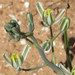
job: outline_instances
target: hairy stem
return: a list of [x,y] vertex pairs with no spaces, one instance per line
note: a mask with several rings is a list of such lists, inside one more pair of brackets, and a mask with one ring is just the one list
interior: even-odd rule
[[[52,42],[52,61],[55,65],[55,60],[54,51],[53,40]],[[53,39],[53,35],[52,28],[50,25],[50,27],[51,39]]]
[[64,34],[65,46],[66,52],[66,56],[69,64],[70,70],[72,70],[72,66],[71,59],[69,52],[68,40],[67,35],[67,31],[65,31]]

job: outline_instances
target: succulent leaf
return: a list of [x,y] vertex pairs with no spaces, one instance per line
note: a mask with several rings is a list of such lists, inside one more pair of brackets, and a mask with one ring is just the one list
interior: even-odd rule
[[64,17],[66,9],[63,9],[60,13],[55,19],[54,23],[52,24],[54,25],[58,22]]
[[39,2],[37,2],[36,5],[37,10],[41,18],[42,18],[43,13],[44,9],[41,3]]
[[27,14],[28,26],[30,32],[33,32],[34,28],[33,17],[31,13],[29,11]]
[[7,63],[8,64],[11,66],[11,61],[6,54],[3,54],[3,56],[5,60]]
[[61,24],[60,28],[60,32],[65,31],[69,28],[70,24],[70,19],[67,17],[65,17]]
[[26,58],[30,49],[30,46],[28,45],[27,44],[24,48],[22,54],[23,60],[24,62]]

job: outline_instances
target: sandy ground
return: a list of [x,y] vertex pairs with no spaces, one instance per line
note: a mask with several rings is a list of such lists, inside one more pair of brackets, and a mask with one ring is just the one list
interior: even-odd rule
[[[46,32],[45,29],[43,32],[42,29],[43,28],[42,25],[40,23],[41,18],[40,17],[37,13],[36,11],[35,4],[36,0],[23,0],[25,1],[23,2],[20,1],[22,0],[0,0],[0,75],[56,75],[51,68],[47,67],[42,68],[38,70],[29,72],[17,72],[14,68],[10,67],[8,67],[8,65],[6,63],[3,58],[3,53],[6,53],[9,57],[11,56],[13,52],[19,53],[21,54],[23,48],[26,43],[25,44],[21,44],[21,40],[18,42],[16,42],[12,40],[9,41],[9,38],[7,34],[4,30],[4,26],[6,22],[9,22],[11,18],[7,15],[11,14],[15,16],[20,22],[21,23],[20,26],[22,31],[28,31],[27,27],[26,12],[27,11],[25,5],[24,7],[24,3],[25,2],[27,1],[30,2],[31,6],[30,5],[30,10],[32,13],[34,17],[34,22],[35,26],[34,35],[39,43],[42,44],[42,42],[46,40],[47,39],[51,39],[49,34],[49,28]],[[70,3],[70,9],[68,11],[68,16],[70,17],[71,21],[71,25],[69,29],[68,30],[68,34],[69,44],[71,48],[70,47],[70,52],[72,59],[72,63],[74,67],[75,63],[75,25],[74,27],[75,23],[75,0],[71,0]],[[42,63],[43,62],[37,50],[37,49],[32,46],[31,45],[31,49],[26,60],[23,65],[23,67],[27,68],[34,67]],[[55,47],[54,45],[55,51],[55,57],[56,63],[62,62],[63,63],[67,64],[66,60],[66,56],[64,46],[64,44],[62,40],[62,35],[60,35],[55,41]],[[59,31],[59,24],[55,26],[53,26],[53,31],[54,37]],[[50,54],[46,54],[47,57],[50,61],[52,56],[51,53],[51,51]],[[42,2],[43,4],[43,0],[39,0]],[[13,2],[13,5],[10,4]],[[54,0],[50,0],[52,1]],[[49,2],[48,0],[47,2]],[[2,8],[1,6],[2,4]]]

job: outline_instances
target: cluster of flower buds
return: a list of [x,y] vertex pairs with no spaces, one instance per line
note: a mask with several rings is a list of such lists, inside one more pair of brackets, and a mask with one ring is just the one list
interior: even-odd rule
[[43,15],[42,17],[45,24],[43,25],[50,26],[53,24],[54,20],[51,10],[51,9],[48,8],[47,10],[44,10]]
[[51,41],[47,40],[43,42],[42,47],[45,53],[51,52],[50,51],[50,42]]
[[6,60],[7,64],[15,68],[17,69],[15,70],[21,70],[22,66],[21,67],[22,64],[25,60],[30,49],[30,46],[28,45],[26,45],[23,50],[22,54],[21,55],[14,53],[12,55],[10,60],[5,53],[3,56],[5,60]]
[[6,24],[5,25],[4,27],[7,33],[9,34],[10,38],[15,39],[18,41],[18,39],[19,41],[21,36],[20,35],[20,28],[18,24],[15,20],[12,20]]
[[47,8],[49,9],[45,10],[44,9],[42,5],[39,1],[37,1],[36,6],[37,10],[39,14],[43,20],[43,25],[45,26],[49,26],[54,25],[62,19],[65,14],[65,11],[67,10],[64,9],[61,11],[59,15],[55,18],[53,18],[53,14],[51,9]]
[[17,69],[17,70],[20,69],[21,65],[23,62],[23,57],[18,54],[14,53],[13,53],[11,57],[11,62],[13,67]]

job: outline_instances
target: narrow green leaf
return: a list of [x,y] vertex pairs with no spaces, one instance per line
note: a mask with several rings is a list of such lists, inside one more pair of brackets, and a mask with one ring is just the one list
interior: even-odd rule
[[61,24],[60,29],[61,33],[63,31],[65,31],[69,28],[70,24],[70,19],[67,17],[65,17]]
[[54,25],[58,22],[64,17],[66,9],[63,9],[60,13],[55,19],[54,23],[52,24]]
[[3,54],[3,56],[5,60],[7,63],[8,64],[11,66],[11,64],[12,66],[11,61],[6,54]]
[[33,17],[31,13],[29,11],[27,14],[28,26],[30,32],[33,32],[34,28]]
[[39,2],[37,2],[36,5],[37,10],[41,18],[42,18],[43,13],[44,9],[41,3]]
[[24,48],[22,54],[23,60],[24,62],[26,58],[30,49],[30,46],[28,45],[27,44]]

